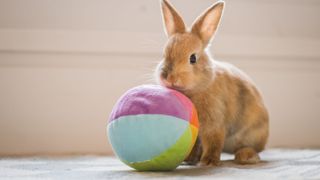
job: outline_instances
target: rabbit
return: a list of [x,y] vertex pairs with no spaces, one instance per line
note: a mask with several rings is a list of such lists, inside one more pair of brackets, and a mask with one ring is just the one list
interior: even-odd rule
[[164,28],[168,39],[163,52],[163,58],[157,66],[155,71],[157,81],[160,85],[180,91],[188,97],[194,104],[198,112],[199,120],[199,133],[198,138],[190,154],[185,160],[186,163],[191,165],[216,166],[221,164],[220,157],[222,152],[235,154],[235,163],[242,164],[254,164],[260,162],[260,158],[258,153],[264,149],[269,135],[269,121],[268,112],[259,91],[251,79],[243,72],[231,64],[214,60],[211,58],[207,50],[212,38],[215,34],[220,22],[225,5],[224,1],[218,1],[201,14],[194,22],[190,30],[186,29],[185,25],[181,17],[174,7],[166,0],[161,0],[161,5]]

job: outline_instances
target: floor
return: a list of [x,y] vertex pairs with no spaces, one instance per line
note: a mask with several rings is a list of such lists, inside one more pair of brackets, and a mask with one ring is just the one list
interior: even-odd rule
[[213,179],[267,179],[320,179],[320,150],[301,150],[279,149],[270,149],[261,153],[262,163],[255,165],[236,165],[231,160],[233,155],[223,154],[222,158],[224,161],[220,167],[205,167],[183,166],[178,167],[175,171],[169,172],[138,172],[126,166],[114,157],[94,156],[84,156],[57,158],[39,157],[17,158],[0,158],[0,179],[78,179],[103,179],[107,180],[112,179],[147,179],[151,178],[156,179]]

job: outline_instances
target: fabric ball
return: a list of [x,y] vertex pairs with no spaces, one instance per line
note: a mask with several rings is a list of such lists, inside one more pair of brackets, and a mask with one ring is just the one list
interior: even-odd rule
[[108,137],[114,152],[122,162],[135,169],[141,171],[162,171],[175,169],[190,153],[195,143],[198,133],[198,118],[196,110],[191,101],[184,95],[178,91],[155,85],[142,85],[129,90],[118,100],[111,113],[107,127]]

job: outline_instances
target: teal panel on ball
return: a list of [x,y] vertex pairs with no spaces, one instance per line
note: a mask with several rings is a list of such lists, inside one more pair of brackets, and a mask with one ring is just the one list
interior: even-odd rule
[[160,154],[157,156],[149,160],[141,162],[133,163],[126,163],[131,167],[132,167],[137,170],[142,171],[161,171],[172,170],[176,168],[188,155],[191,151],[193,146],[192,139],[192,131],[190,125],[183,134],[174,145],[173,145],[165,151]]
[[148,114],[138,115],[134,115],[124,116],[120,117],[114,121],[110,122],[107,127],[109,140],[114,150],[119,158],[124,161],[131,163],[135,162],[139,162],[149,160],[165,151],[177,142],[177,141],[185,132],[189,125],[187,121],[171,116],[164,115]]

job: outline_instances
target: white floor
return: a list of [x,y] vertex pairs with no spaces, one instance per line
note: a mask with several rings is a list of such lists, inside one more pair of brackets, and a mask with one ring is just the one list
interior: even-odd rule
[[182,166],[171,172],[138,172],[126,166],[114,157],[92,156],[84,156],[57,158],[31,157],[25,158],[0,158],[0,179],[103,179],[107,180],[112,179],[144,179],[148,178],[161,179],[187,179],[191,178],[206,179],[265,179],[320,179],[320,150],[300,150],[278,149],[269,149],[260,154],[264,162],[256,165],[237,165],[230,161],[232,155],[223,154],[223,164],[219,167],[204,167]]

